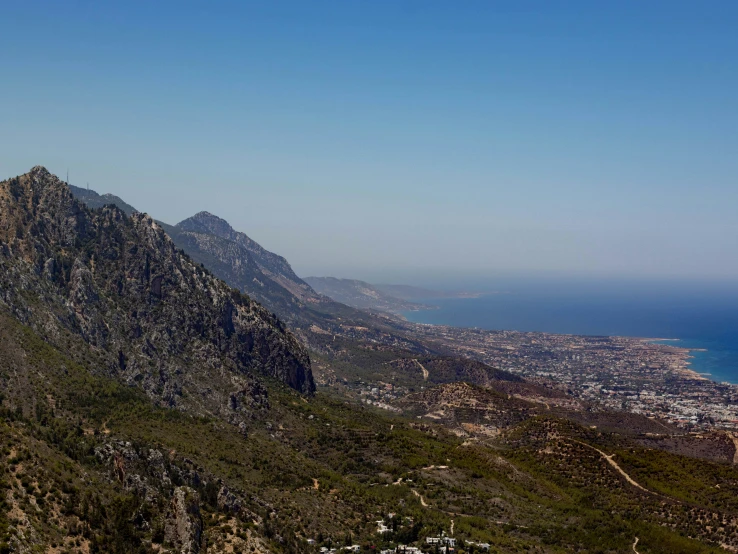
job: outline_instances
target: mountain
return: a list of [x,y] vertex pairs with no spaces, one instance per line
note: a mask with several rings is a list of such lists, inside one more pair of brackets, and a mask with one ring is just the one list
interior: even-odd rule
[[100,195],[93,190],[77,187],[73,185],[66,184],[74,196],[80,200],[90,208],[100,208],[106,205],[115,205],[128,215],[131,215],[137,211],[134,207],[128,204],[119,197],[108,193]]
[[[347,348],[356,348],[358,344],[378,344],[427,353],[432,351],[408,336],[397,327],[397,321],[386,316],[368,313],[335,301],[316,292],[296,275],[284,258],[266,250],[244,234],[236,231],[224,220],[204,211],[176,225],[170,225],[157,220],[157,223],[191,259],[209,269],[216,276],[261,304],[284,321],[303,343],[313,350],[332,356],[336,349],[336,337],[348,338]],[[111,195],[101,195],[110,198],[118,198]]]
[[433,290],[425,288],[407,285],[387,284],[377,284],[372,287],[383,293],[393,297],[408,301],[449,298],[474,298],[480,296],[480,293],[470,292],[453,292]]
[[371,310],[399,314],[404,311],[410,311],[424,309],[428,309],[432,307],[405,300],[387,293],[372,285],[363,281],[350,279],[342,279],[331,277],[308,277],[304,280],[316,291],[329,297],[338,302],[360,309]]
[[67,186],[40,166],[27,174],[0,183],[0,303],[52,343],[74,356],[75,343],[80,339],[93,346],[102,364],[101,371],[142,387],[149,395],[169,405],[198,405],[204,410],[236,417],[241,396],[247,396],[256,376],[273,377],[306,394],[314,390],[308,354],[277,318],[238,291],[231,288],[182,253],[154,220],[136,211],[129,216],[112,204],[92,211],[75,199]]
[[215,235],[182,230],[179,226],[172,226],[159,223],[178,247],[183,249],[192,259],[208,268],[217,276],[233,287],[242,291],[291,324],[294,319],[294,314],[302,304],[299,298],[268,275],[264,273],[250,252],[238,243]]
[[201,212],[176,224],[177,230],[183,233],[190,233],[198,235],[210,235],[230,241],[239,246],[249,253],[260,270],[272,280],[286,289],[301,301],[316,302],[320,301],[319,297],[311,287],[296,275],[286,259],[265,249],[242,232],[235,231],[228,222],[207,212]]
[[[318,300],[318,295],[296,276],[285,259],[267,251],[245,235],[234,231],[227,222],[206,212],[202,212],[175,225],[157,221],[178,247],[182,249],[198,263],[205,265],[217,276],[232,286],[247,294],[289,322],[302,300],[292,292],[297,291],[303,299]],[[109,204],[115,205],[129,215],[138,211],[116,195],[100,194],[94,191],[69,185],[72,194],[90,208],[99,208]],[[289,284],[287,289],[279,282]]]
[[[0,550],[4,552],[102,552],[114,554],[169,552],[183,554],[234,552],[313,554],[321,547],[354,544],[367,551],[393,548],[398,544],[423,544],[442,529],[464,543],[469,552],[473,542],[492,544],[497,552],[626,552],[637,535],[642,552],[720,553],[719,544],[736,545],[729,518],[736,506],[735,470],[723,464],[670,455],[642,447],[626,439],[547,416],[544,407],[457,382],[408,397],[403,406],[411,417],[388,416],[319,395],[306,400],[290,389],[270,389],[270,403],[238,426],[155,405],[137,388],[95,373],[96,357],[92,345],[79,342],[80,364],[0,309]],[[608,451],[626,475],[645,490],[628,483],[599,453]],[[378,534],[377,520],[386,522],[392,531]],[[696,524],[726,520],[725,527]]]

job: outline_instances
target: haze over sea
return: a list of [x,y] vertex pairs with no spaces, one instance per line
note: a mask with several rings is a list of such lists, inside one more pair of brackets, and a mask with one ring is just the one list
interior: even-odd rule
[[700,283],[623,283],[600,281],[535,282],[529,280],[507,281],[477,289],[494,291],[477,298],[428,299],[423,302],[434,305],[439,309],[404,313],[409,321],[498,330],[534,331],[565,334],[625,336],[671,339],[680,339],[674,345],[706,351],[693,351],[692,369],[701,373],[707,373],[711,379],[738,384],[738,287],[732,284]]

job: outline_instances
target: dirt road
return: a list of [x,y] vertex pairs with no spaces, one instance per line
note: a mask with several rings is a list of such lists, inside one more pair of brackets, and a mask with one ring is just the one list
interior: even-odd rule
[[642,486],[629,476],[617,463],[613,458],[615,454],[608,455],[604,452],[590,445],[575,439],[570,439],[597,452],[617,471],[625,478],[628,483],[641,490],[650,494],[658,494],[649,490]]
[[421,370],[423,374],[423,379],[426,380],[428,379],[429,373],[427,369],[416,359],[414,359],[414,362],[418,365]]
[[413,494],[418,497],[419,497],[421,505],[424,507],[429,507],[424,498],[421,494],[414,489],[412,489]]

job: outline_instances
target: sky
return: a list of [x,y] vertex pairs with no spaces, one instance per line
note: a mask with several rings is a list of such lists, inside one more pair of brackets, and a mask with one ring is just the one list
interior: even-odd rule
[[499,273],[537,275],[596,275],[614,278],[735,280],[738,276],[738,8],[735,1],[452,1],[416,0],[237,2],[44,2],[4,0],[0,42],[0,178],[14,176],[40,164],[77,185],[115,194],[157,218],[172,224],[203,209],[219,215],[269,249],[285,256],[300,275],[330,275],[379,281],[416,280],[430,275],[480,280]]

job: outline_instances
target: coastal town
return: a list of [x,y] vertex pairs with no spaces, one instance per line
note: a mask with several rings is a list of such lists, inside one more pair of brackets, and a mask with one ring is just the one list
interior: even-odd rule
[[639,338],[565,335],[509,331],[490,331],[474,328],[460,328],[436,325],[409,324],[418,335],[441,345],[452,352],[522,376],[531,381],[560,388],[576,398],[606,409],[627,411],[661,419],[690,430],[717,428],[732,430],[738,429],[738,386],[714,381],[690,369],[691,351],[678,346],[678,341]]

